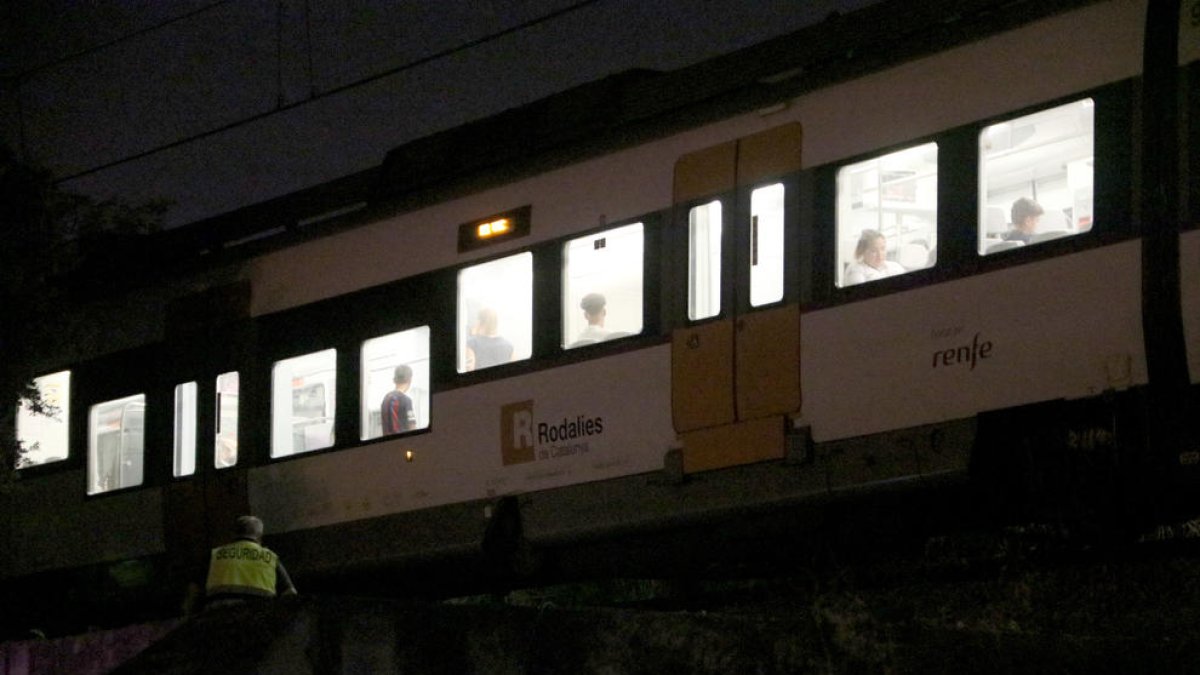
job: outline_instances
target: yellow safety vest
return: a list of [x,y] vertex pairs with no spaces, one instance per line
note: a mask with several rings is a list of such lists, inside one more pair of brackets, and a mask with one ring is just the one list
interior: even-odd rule
[[206,595],[211,596],[217,594],[234,594],[272,597],[276,595],[276,554],[255,542],[247,540],[241,540],[212,550],[206,586]]

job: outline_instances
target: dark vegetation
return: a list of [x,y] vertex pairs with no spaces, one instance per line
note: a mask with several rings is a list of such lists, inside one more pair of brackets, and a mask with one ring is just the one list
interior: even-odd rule
[[4,481],[12,477],[11,467],[20,467],[24,450],[17,444],[12,406],[25,402],[35,413],[53,415],[57,412],[42,400],[33,384],[38,354],[56,340],[53,316],[70,310],[73,290],[82,284],[114,279],[115,266],[131,259],[127,254],[159,230],[169,204],[160,200],[134,206],[118,198],[101,200],[63,190],[49,170],[22,161],[12,149],[0,143],[0,305],[3,309],[0,325],[0,461]]

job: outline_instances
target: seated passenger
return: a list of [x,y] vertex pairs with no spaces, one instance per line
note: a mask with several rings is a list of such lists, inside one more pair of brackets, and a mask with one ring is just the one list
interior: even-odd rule
[[505,338],[498,335],[498,316],[496,312],[488,307],[479,311],[478,320],[467,340],[467,351],[466,356],[467,370],[471,370],[489,367],[511,361],[514,349],[512,343]]
[[1003,234],[1002,238],[1007,241],[1020,241],[1025,244],[1030,244],[1044,210],[1035,200],[1025,197],[1021,197],[1014,202],[1011,208],[1011,215],[1012,229]]
[[604,339],[609,335],[609,331],[605,330],[604,325],[606,314],[606,299],[604,295],[597,293],[588,293],[581,301],[580,306],[584,313],[588,326],[577,336],[576,341],[599,341]]
[[862,232],[855,249],[855,261],[847,266],[844,276],[844,285],[848,286],[904,273],[905,269],[900,264],[886,259],[887,243],[885,236],[877,230],[867,229]]

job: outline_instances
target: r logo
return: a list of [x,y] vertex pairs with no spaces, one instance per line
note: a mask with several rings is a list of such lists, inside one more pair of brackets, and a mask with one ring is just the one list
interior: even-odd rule
[[501,406],[501,437],[502,465],[509,465],[534,461],[535,455],[533,421],[533,400],[529,400]]

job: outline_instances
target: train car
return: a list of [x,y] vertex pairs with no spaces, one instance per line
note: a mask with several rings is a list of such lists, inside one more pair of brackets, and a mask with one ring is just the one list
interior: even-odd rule
[[[262,235],[227,241],[189,272],[63,317],[71,350],[47,355],[39,383],[60,414],[49,419],[20,411],[17,428],[34,448],[10,494],[1,571],[9,596],[50,598],[46,605],[85,607],[95,620],[172,608],[238,513],[253,512],[266,520],[269,540],[302,586],[396,594],[483,587],[488,575],[537,574],[559,550],[589,552],[554,563],[558,574],[629,573],[632,558],[650,574],[720,554],[692,541],[687,560],[658,553],[672,531],[702,532],[733,516],[855,501],[879,492],[947,518],[974,507],[1010,520],[1047,518],[1128,529],[1188,512],[1200,447],[1181,422],[1196,408],[1200,360],[1200,239],[1196,190],[1197,5],[1112,1],[881,3],[746,51],[673,73],[629,73],[397,149],[370,176],[372,186],[317,214],[257,222]],[[950,486],[954,500],[926,499]]]

